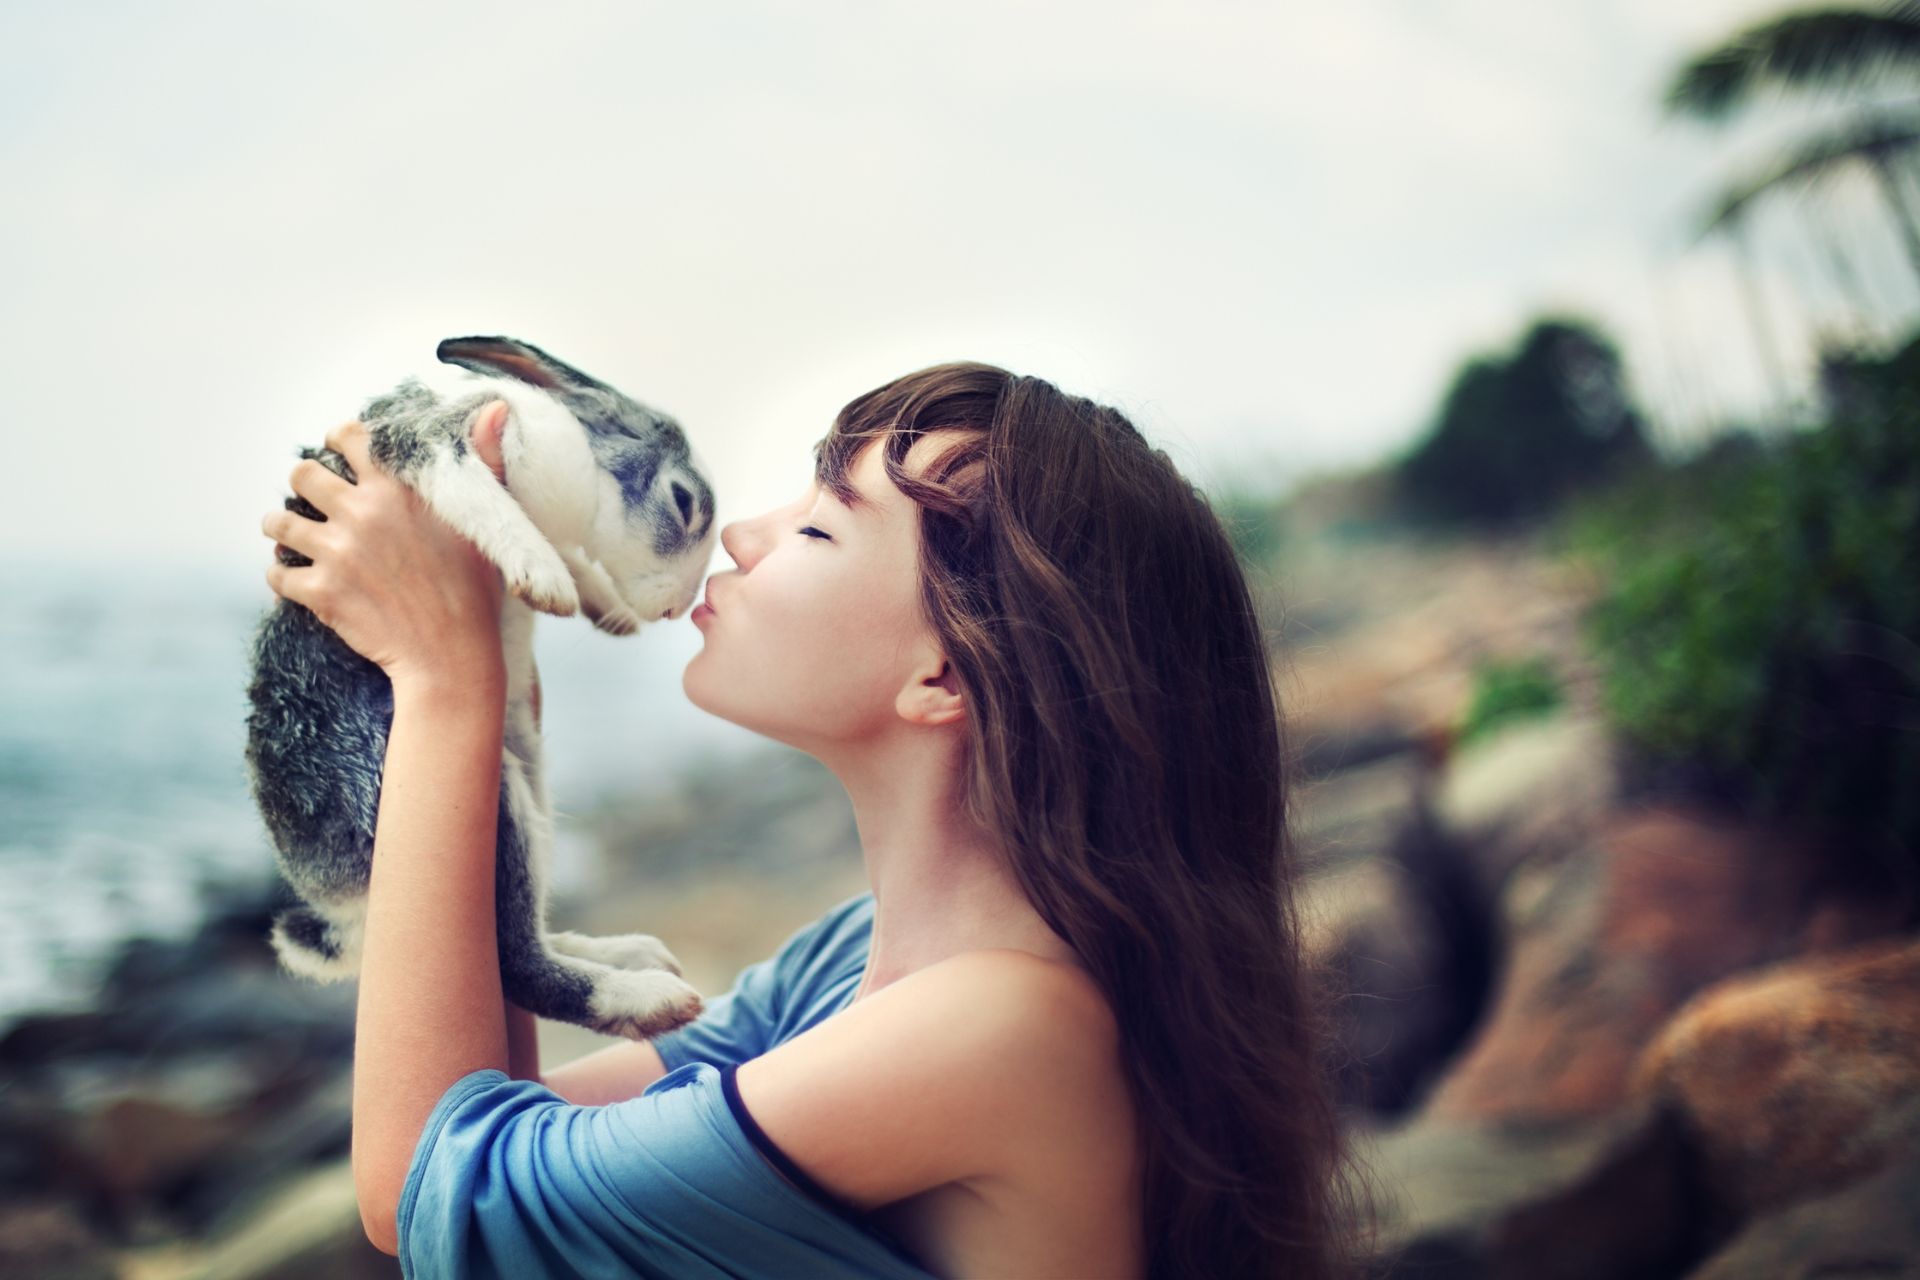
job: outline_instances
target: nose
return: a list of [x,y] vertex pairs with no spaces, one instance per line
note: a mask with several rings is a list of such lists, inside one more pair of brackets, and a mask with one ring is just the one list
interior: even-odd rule
[[720,534],[720,543],[727,554],[738,565],[744,564],[740,545],[744,521],[735,520],[722,526]]

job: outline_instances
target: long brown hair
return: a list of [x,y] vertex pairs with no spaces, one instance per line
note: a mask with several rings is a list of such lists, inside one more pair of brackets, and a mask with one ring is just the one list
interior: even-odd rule
[[[1100,983],[1117,1015],[1142,1129],[1150,1277],[1317,1279],[1358,1274],[1356,1244],[1364,1230],[1347,1176],[1351,1154],[1333,1101],[1329,992],[1301,958],[1287,798],[1293,765],[1275,694],[1265,633],[1231,543],[1206,498],[1116,410],[988,364],[958,361],[912,372],[847,403],[815,450],[819,482],[847,502],[860,500],[847,475],[862,448],[880,441],[891,481],[920,506],[920,594],[927,622],[948,656],[968,707],[967,815],[1002,839],[1026,896]],[[903,457],[923,433],[961,429],[916,478]]]

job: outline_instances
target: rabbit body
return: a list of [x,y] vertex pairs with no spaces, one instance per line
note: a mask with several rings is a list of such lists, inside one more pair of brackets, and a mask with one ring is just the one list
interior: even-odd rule
[[[651,1038],[695,1018],[703,1005],[668,948],[651,934],[594,937],[544,928],[554,826],[532,700],[534,612],[585,613],[603,631],[630,635],[647,619],[678,616],[691,606],[714,540],[713,494],[679,424],[530,346],[505,338],[463,338],[441,343],[439,358],[478,374],[447,395],[410,378],[363,408],[370,456],[501,569],[506,587],[500,617],[507,683],[495,855],[496,930],[505,998],[538,1015],[632,1038]],[[338,982],[358,975],[381,777],[393,711],[392,686],[383,670],[353,650],[305,607],[282,597],[266,610],[252,636],[246,764],[252,792],[272,839],[283,875],[305,903],[276,916],[270,939],[285,970],[316,982]],[[502,440],[505,486],[468,445],[467,429],[480,407],[498,398],[510,405]],[[352,467],[330,448],[300,450],[351,481]],[[296,495],[285,506],[310,518],[326,517]],[[308,559],[282,548],[282,562],[306,565]]]

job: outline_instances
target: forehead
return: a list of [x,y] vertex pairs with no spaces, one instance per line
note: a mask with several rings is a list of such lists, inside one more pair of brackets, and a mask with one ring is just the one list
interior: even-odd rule
[[[881,439],[865,444],[856,455],[847,475],[848,480],[864,499],[863,503],[850,507],[840,504],[836,495],[815,480],[814,487],[860,519],[885,521],[897,516],[910,502],[887,475]],[[903,460],[907,473],[916,475],[949,443],[943,432],[935,431],[918,437],[909,448]]]

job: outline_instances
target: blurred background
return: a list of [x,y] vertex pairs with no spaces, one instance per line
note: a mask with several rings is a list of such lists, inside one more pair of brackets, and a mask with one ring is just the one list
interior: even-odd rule
[[[8,472],[0,548],[0,1275],[83,1277],[397,1275],[362,1238],[347,1165],[353,994],[278,974],[263,936],[282,889],[242,768],[248,635],[270,600],[260,516],[279,506],[298,452],[460,333],[520,336],[682,419],[710,468],[724,521],[797,497],[836,409],[886,379],[946,359],[990,360],[1121,408],[1207,492],[1234,534],[1266,615],[1300,771],[1291,794],[1310,949],[1340,989],[1341,1103],[1382,1187],[1380,1275],[1793,1276],[1843,1264],[1920,1271],[1920,856],[1920,6],[1652,0],[1377,0],[1310,11],[1249,3],[561,5],[12,4],[0,9],[0,266]],[[554,927],[664,935],[708,994],[865,882],[845,793],[814,761],[693,709],[678,680],[700,637],[682,621],[623,640],[548,618],[536,640],[557,809]],[[542,1023],[549,1066],[607,1042]]]

